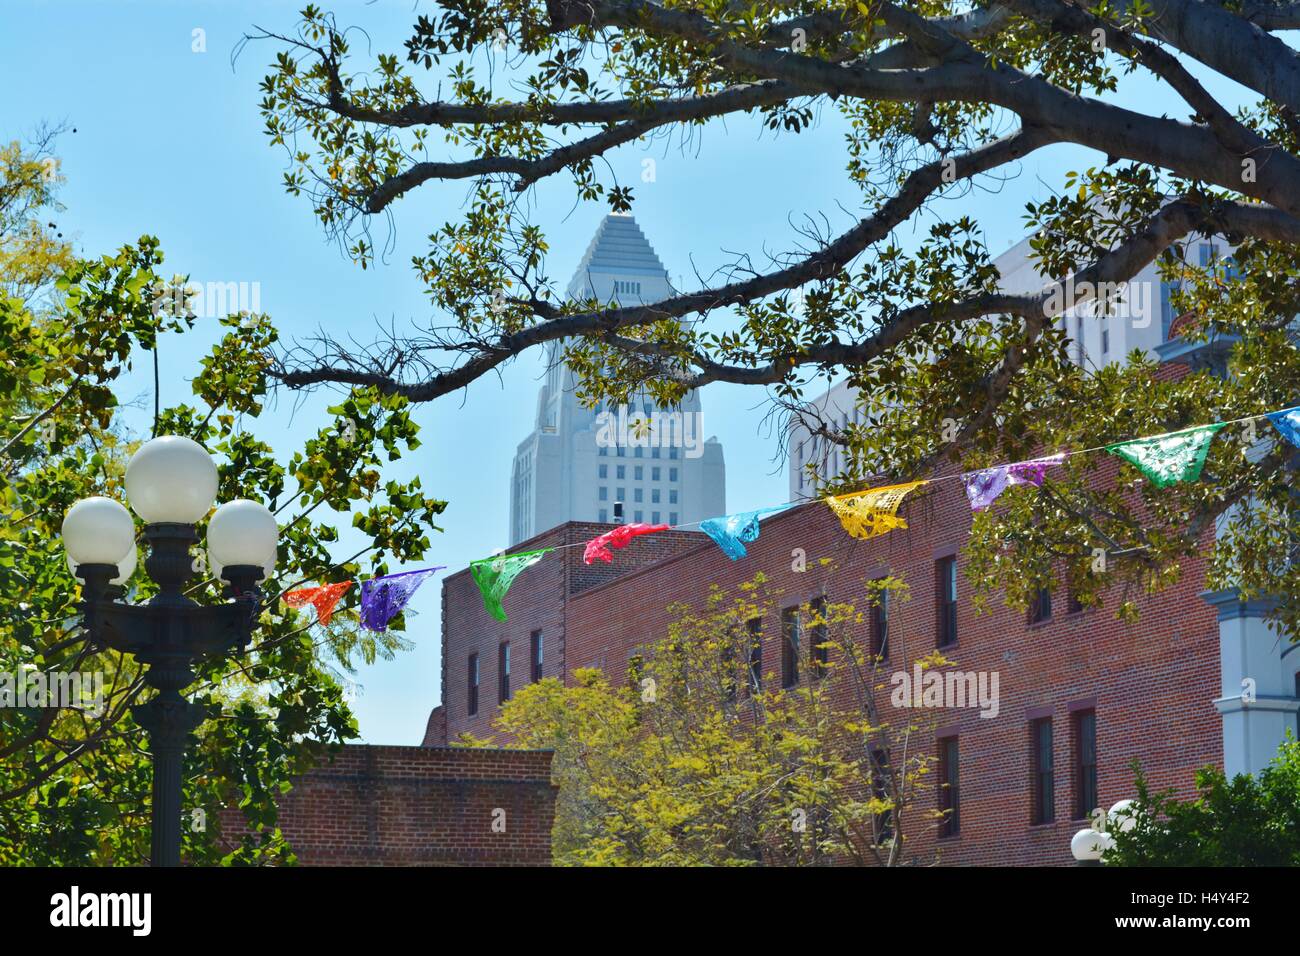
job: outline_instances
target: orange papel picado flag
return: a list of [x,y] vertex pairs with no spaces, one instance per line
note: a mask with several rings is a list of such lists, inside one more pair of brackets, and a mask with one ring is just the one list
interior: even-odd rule
[[292,607],[297,608],[309,603],[316,609],[318,623],[323,625],[328,624],[336,605],[343,595],[352,586],[352,581],[345,581],[322,586],[297,589],[286,593],[282,596],[285,603]]
[[900,484],[879,487],[826,498],[827,504],[840,521],[845,531],[854,538],[869,539],[898,528],[907,528],[907,522],[896,513],[906,495],[917,487],[928,484],[924,479]]

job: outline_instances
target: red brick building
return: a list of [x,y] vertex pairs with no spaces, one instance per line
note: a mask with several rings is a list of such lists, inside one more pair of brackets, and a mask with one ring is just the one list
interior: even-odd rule
[[[556,791],[550,780],[551,752],[473,748],[346,745],[331,759],[295,780],[293,788],[279,800],[279,825],[302,866],[550,866],[552,829]],[[243,831],[242,813],[233,808],[223,813],[222,826],[226,836]]]
[[[1115,620],[1113,598],[1097,609],[1073,610],[1065,593],[1052,594],[1052,611],[1038,623],[994,600],[992,613],[976,614],[960,562],[972,515],[959,481],[934,484],[902,508],[910,527],[865,542],[849,537],[824,505],[813,503],[766,519],[746,558],[733,562],[702,533],[676,532],[637,538],[607,566],[585,567],[578,547],[556,552],[518,577],[505,600],[508,623],[488,616],[468,571],[452,575],[443,584],[442,705],[431,718],[429,743],[441,743],[465,732],[488,737],[502,698],[538,676],[569,676],[576,667],[599,667],[619,681],[637,649],[665,634],[670,602],[702,603],[711,583],[730,588],[765,572],[785,609],[823,596],[830,602],[862,603],[862,581],[891,574],[908,581],[911,600],[892,603],[889,620],[889,671],[904,670],[939,646],[944,608],[939,595],[956,562],[956,641],[942,650],[957,670],[1000,674],[999,714],[982,719],[976,709],[944,710],[931,747],[958,762],[960,821],[959,833],[941,840],[933,829],[909,835],[913,859],[958,864],[1069,864],[1069,838],[1084,824],[1080,788],[1081,740],[1095,738],[1096,804],[1104,807],[1133,794],[1132,760],[1139,759],[1154,787],[1191,791],[1197,767],[1223,763],[1224,724],[1212,703],[1220,696],[1220,627],[1214,606],[1201,598],[1205,570],[1199,560],[1186,564],[1179,584],[1157,595],[1140,597],[1141,618],[1133,624]],[[518,546],[522,550],[581,542],[609,527],[571,522]],[[763,626],[763,666],[768,675],[781,659],[779,616],[775,610]],[[1045,767],[1050,754],[1051,807],[1036,806],[1035,772]],[[808,571],[793,571],[795,548],[806,553]],[[817,564],[817,558],[833,558],[833,572]]]

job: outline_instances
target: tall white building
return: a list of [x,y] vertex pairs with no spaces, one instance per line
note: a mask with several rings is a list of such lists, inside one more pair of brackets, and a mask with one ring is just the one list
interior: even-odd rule
[[[1099,367],[1122,361],[1135,349],[1155,358],[1171,358],[1170,329],[1177,316],[1171,300],[1177,285],[1161,278],[1156,263],[1150,263],[1127,283],[1110,290],[1111,314],[1097,316],[1094,298],[1072,308],[1070,289],[1062,299],[1063,312],[1056,322],[1071,338],[1070,357],[1078,366]],[[787,428],[788,478],[790,501],[816,497],[819,487],[840,476],[847,468],[843,448],[812,433],[796,419]],[[1030,259],[1030,238],[1025,238],[993,261],[1001,275],[1000,288],[1007,293],[1022,294],[1042,291],[1048,284]],[[809,402],[813,415],[834,429],[862,420],[856,391],[842,381]],[[1231,249],[1222,238],[1197,240],[1187,247],[1187,261],[1202,268],[1231,255]],[[813,463],[821,480],[814,483],[807,470]]]
[[[699,395],[692,391],[677,409],[661,408],[645,395],[638,395],[627,407],[584,408],[577,400],[575,375],[562,360],[563,343],[551,343],[547,349],[548,373],[539,393],[534,431],[519,444],[512,471],[510,541],[512,545],[568,520],[615,522],[617,504],[621,504],[621,521],[678,524],[689,523],[725,513],[725,466],[722,446],[714,437],[706,439]],[[673,294],[667,272],[631,215],[609,215],[602,221],[582,258],[567,291],[570,298],[634,305],[659,301]],[[650,422],[649,430],[636,427],[637,418]]]

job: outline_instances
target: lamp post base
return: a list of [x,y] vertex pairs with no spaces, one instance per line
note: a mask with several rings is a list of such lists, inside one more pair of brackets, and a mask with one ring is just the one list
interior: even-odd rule
[[183,780],[184,753],[189,736],[207,717],[205,707],[186,701],[176,690],[162,692],[150,701],[132,708],[133,717],[149,734],[153,768],[151,865],[157,867],[180,866],[181,851]]

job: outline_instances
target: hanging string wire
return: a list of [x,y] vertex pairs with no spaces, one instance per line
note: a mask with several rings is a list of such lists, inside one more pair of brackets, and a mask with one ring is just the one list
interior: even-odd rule
[[[1114,446],[1170,437],[1208,427],[1214,424],[1226,426],[1264,419],[1271,415],[1300,410],[1300,406],[1294,406],[1276,411],[1244,416],[1226,421],[1188,427],[1173,431],[1070,451],[1061,451],[1036,457],[1027,461],[1036,461],[1056,459],[1064,460],[1076,456],[1106,451]],[[811,496],[758,510],[773,513],[815,502],[823,502],[830,498],[840,500],[862,496],[894,485],[877,485],[850,492],[829,496]],[[1025,462],[1006,462],[967,472],[956,472],[923,480],[915,487],[961,478],[967,475]],[[534,549],[543,552],[543,557],[549,553],[579,547],[586,547],[589,540]],[[660,530],[677,531],[696,529],[709,518],[670,525]],[[528,553],[524,552],[511,553],[504,550],[500,553],[476,560],[470,564],[483,563]]]

